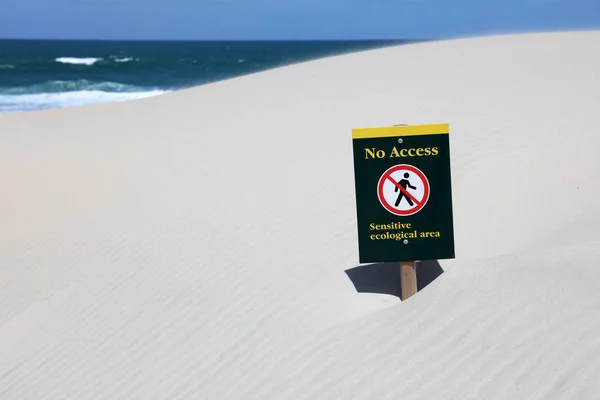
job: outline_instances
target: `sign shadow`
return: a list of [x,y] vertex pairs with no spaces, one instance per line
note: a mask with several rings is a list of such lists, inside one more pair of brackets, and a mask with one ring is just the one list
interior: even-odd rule
[[[400,262],[384,262],[358,266],[345,271],[358,293],[371,293],[393,295],[402,298],[400,275]],[[418,263],[417,274],[417,289],[420,291],[440,276],[444,272],[441,266],[437,260],[425,260]]]

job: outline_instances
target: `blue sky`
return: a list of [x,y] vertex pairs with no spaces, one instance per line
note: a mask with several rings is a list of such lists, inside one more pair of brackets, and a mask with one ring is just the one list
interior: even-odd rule
[[0,38],[130,39],[317,39],[444,38],[499,33],[600,28],[600,0],[159,0],[0,0]]

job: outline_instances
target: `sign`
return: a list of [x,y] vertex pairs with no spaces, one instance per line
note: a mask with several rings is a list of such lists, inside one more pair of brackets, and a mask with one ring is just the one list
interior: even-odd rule
[[398,126],[352,129],[359,252],[360,263],[410,261],[455,258],[454,244],[450,163],[449,124],[432,124],[428,125]]

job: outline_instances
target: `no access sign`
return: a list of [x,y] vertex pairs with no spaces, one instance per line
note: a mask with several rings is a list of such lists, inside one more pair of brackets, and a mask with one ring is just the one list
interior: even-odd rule
[[360,263],[408,261],[455,258],[454,246],[449,139],[449,124],[421,125],[352,129],[359,249]]

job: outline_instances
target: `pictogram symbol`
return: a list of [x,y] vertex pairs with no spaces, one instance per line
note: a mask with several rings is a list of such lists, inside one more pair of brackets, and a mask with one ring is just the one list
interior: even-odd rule
[[407,216],[412,215],[420,211],[428,201],[430,192],[429,182],[423,172],[414,166],[406,164],[400,164],[390,168],[383,173],[379,180],[377,188],[377,194],[380,202],[385,209],[394,215],[403,216]]

